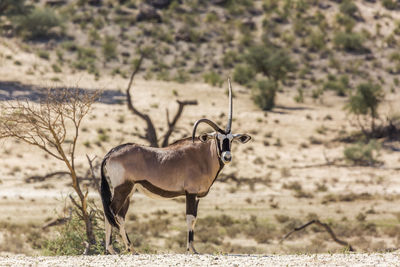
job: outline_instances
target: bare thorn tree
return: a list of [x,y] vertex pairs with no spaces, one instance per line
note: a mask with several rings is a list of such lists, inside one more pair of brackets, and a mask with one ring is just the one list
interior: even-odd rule
[[88,210],[88,189],[84,192],[82,191],[76,171],[75,166],[75,156],[80,127],[83,119],[89,112],[93,103],[99,96],[99,90],[89,94],[78,89],[49,89],[45,97],[38,103],[17,100],[13,101],[4,102],[0,104],[0,138],[14,138],[33,146],[37,147],[53,157],[65,163],[68,172],[72,180],[72,186],[78,197],[78,202],[71,197],[73,203],[78,209],[78,215],[85,223],[87,239],[91,245],[96,242],[93,230],[91,214]]
[[[133,106],[131,94],[130,90],[135,76],[139,70],[145,55],[144,53],[141,53],[140,57],[131,75],[129,83],[126,92],[128,109],[135,115],[136,115],[145,121],[147,126],[146,129],[146,136],[138,135],[141,139],[146,140],[150,146],[155,147],[160,147],[158,138],[156,130],[153,123],[151,119],[148,115],[143,113],[138,110]],[[178,121],[182,114],[183,110],[186,105],[196,105],[199,103],[195,100],[187,101],[181,101],[177,100],[177,104],[179,105],[178,109],[171,122],[169,119],[169,114],[168,109],[166,112],[168,129],[162,138],[161,147],[166,147],[169,143],[169,139],[171,135],[175,129]]]

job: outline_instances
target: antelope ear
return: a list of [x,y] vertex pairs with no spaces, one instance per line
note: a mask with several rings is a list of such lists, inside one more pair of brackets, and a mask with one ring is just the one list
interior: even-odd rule
[[243,144],[246,143],[251,140],[251,136],[250,136],[246,134],[242,134],[238,135],[235,139],[239,141]]
[[208,133],[204,133],[199,136],[199,140],[202,142],[206,142],[209,138],[209,137]]

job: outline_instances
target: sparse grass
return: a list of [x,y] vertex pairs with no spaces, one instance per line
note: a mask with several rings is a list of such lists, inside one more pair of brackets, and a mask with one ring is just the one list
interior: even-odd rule
[[253,82],[255,78],[255,73],[254,71],[250,66],[246,65],[239,65],[235,66],[233,77],[234,81],[242,85],[249,86],[251,85],[251,82]]
[[220,75],[218,73],[211,71],[212,72],[205,73],[203,76],[205,82],[211,84],[212,86],[216,86],[221,87],[224,81]]
[[344,75],[339,77],[339,80],[336,76],[332,75],[328,75],[328,80],[329,81],[325,82],[324,87],[325,90],[331,90],[335,91],[338,96],[344,96],[348,95],[351,89],[348,76]]
[[48,51],[43,50],[39,50],[37,53],[38,56],[43,59],[48,60],[50,59],[50,55]]
[[368,193],[362,193],[356,194],[358,193],[339,194],[335,194],[329,193],[324,196],[322,200],[322,204],[326,204],[332,202],[352,202],[360,200],[370,200],[374,199],[374,196]]

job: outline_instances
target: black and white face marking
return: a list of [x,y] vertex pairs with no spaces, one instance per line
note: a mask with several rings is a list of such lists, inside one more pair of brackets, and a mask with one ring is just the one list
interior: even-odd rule
[[215,132],[213,133],[205,133],[199,136],[200,141],[205,142],[210,139],[214,139],[216,143],[218,155],[223,163],[225,164],[229,164],[230,163],[232,159],[231,148],[232,141],[238,141],[244,144],[248,142],[251,138],[249,135],[245,134],[235,134],[229,133],[227,134]]
[[220,158],[224,164],[228,164],[230,163],[232,159],[231,150],[231,144],[234,137],[231,133],[225,134],[217,133],[216,138],[217,143],[220,154]]

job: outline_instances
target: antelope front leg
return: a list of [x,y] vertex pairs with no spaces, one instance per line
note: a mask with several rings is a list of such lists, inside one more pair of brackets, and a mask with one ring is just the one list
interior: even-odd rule
[[186,197],[186,217],[188,234],[187,239],[187,252],[190,252],[190,249],[194,254],[198,254],[198,253],[195,249],[193,244],[194,240],[194,227],[196,222],[197,212],[197,211],[199,200],[196,200],[196,194],[188,194],[187,192]]

